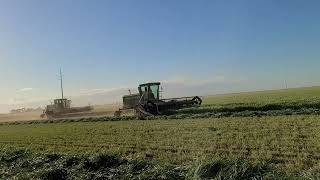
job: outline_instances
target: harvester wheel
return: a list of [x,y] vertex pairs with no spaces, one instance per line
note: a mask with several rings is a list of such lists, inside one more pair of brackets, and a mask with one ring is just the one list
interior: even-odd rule
[[146,110],[143,106],[143,105],[140,104],[135,107],[135,112],[136,116],[140,118],[144,118],[146,116],[152,116],[152,114],[147,111]]
[[200,97],[196,96],[192,99],[193,103],[194,101],[196,105],[201,105],[202,103],[202,99]]
[[121,115],[121,110],[116,111],[114,113],[114,117],[120,117]]
[[45,115],[44,113],[40,115],[40,118],[45,118],[46,117],[46,113]]
[[161,114],[159,110],[158,105],[151,101],[148,101],[147,104],[147,109],[149,110],[147,110],[150,114],[155,115],[160,115]]
[[153,102],[149,101],[146,103],[146,107],[145,108],[148,113],[155,114],[154,111],[155,113],[155,104]]

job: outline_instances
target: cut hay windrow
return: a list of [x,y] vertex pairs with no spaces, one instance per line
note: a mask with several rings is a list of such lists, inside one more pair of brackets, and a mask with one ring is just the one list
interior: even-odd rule
[[0,165],[1,169],[0,174],[0,179],[51,179],[55,180],[80,179],[146,179],[170,179],[174,180],[193,179],[228,179],[232,180],[247,179],[276,179],[307,178],[305,177],[314,178],[319,177],[319,174],[312,172],[302,172],[298,175],[294,176],[287,175],[283,172],[275,171],[271,165],[267,163],[249,163],[243,160],[227,160],[225,159],[202,162],[181,166],[157,163],[156,162],[131,160],[123,159],[115,155],[105,154],[81,155],[46,153],[34,153],[25,149],[5,149],[0,152]]

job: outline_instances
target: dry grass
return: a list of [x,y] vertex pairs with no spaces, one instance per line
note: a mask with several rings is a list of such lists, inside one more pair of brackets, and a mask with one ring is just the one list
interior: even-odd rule
[[122,107],[122,104],[107,104],[105,105],[94,105],[94,112],[112,112],[112,113]]

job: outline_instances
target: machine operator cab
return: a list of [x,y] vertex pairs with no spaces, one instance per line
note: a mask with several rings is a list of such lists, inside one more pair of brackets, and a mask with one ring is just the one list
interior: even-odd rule
[[139,92],[141,99],[140,97],[140,102],[145,102],[149,101],[154,102],[160,101],[159,95],[160,83],[160,82],[156,82],[152,83],[148,83],[139,85]]
[[65,99],[55,99],[54,101],[54,105],[55,105],[57,109],[68,109],[70,108],[71,100]]
[[55,99],[54,102],[54,104],[50,105],[47,106],[45,111],[50,112],[60,112],[65,110],[70,109],[70,107],[71,101],[67,99]]

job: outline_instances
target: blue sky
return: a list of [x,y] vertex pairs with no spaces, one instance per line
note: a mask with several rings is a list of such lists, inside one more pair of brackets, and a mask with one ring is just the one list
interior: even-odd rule
[[60,67],[64,70],[66,85],[66,94],[76,96],[98,90],[106,90],[128,87],[135,87],[139,83],[156,80],[171,83],[194,85],[193,89],[198,86],[205,90],[198,92],[185,90],[191,94],[201,93],[205,94],[282,88],[285,79],[291,87],[316,85],[320,84],[319,60],[320,30],[320,1],[284,0],[280,1],[248,0],[219,1],[213,0],[99,0],[27,0],[2,0],[0,4],[0,104],[17,104],[27,101],[38,101],[58,97],[59,84],[57,74]]

